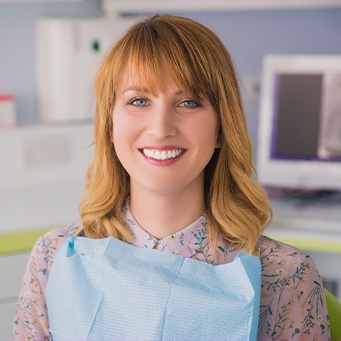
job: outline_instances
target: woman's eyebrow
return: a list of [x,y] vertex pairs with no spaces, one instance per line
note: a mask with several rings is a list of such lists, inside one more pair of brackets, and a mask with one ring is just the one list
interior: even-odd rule
[[[130,85],[128,86],[122,90],[121,95],[122,95],[127,92],[132,91],[134,91],[138,93],[152,94],[153,92],[148,87],[140,86],[136,86]],[[197,98],[199,101],[199,99],[202,100],[202,98],[200,95],[196,94],[191,94],[187,91],[182,89],[179,89],[173,94],[177,96],[182,95],[193,96]]]
[[150,89],[149,89],[146,87],[132,86],[128,86],[128,87],[122,90],[121,94],[125,94],[123,93],[130,91],[134,91],[144,93],[149,93],[147,94],[151,93]]

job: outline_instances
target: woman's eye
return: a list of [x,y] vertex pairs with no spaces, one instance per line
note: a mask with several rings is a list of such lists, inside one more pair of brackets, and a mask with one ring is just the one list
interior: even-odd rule
[[148,101],[146,99],[142,98],[136,98],[132,100],[128,103],[134,106],[141,107],[148,105]]
[[199,103],[193,100],[185,100],[180,103],[181,108],[182,107],[189,108],[191,109],[199,107],[200,105]]

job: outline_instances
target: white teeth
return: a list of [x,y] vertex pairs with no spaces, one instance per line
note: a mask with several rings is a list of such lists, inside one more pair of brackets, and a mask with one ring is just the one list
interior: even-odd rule
[[183,150],[182,149],[163,151],[156,150],[150,149],[143,149],[143,153],[148,157],[158,160],[165,160],[174,158],[178,156],[182,153]]
[[167,158],[167,152],[166,151],[162,151],[161,154],[161,158],[162,160],[166,160]]
[[154,158],[160,160],[161,159],[161,155],[160,151],[155,151],[155,153]]

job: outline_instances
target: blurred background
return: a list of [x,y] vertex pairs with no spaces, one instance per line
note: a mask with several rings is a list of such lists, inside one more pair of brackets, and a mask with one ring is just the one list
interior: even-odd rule
[[[255,165],[258,169],[260,150],[264,150],[260,142],[263,132],[260,126],[260,115],[268,109],[264,105],[273,91],[268,74],[264,77],[265,59],[268,55],[291,56],[332,56],[340,60],[333,61],[337,73],[341,75],[341,1],[287,0],[241,1],[225,0],[215,1],[187,0],[177,1],[139,0],[27,1],[0,2],[0,274],[0,339],[10,339],[16,297],[30,250],[38,236],[49,229],[78,221],[78,203],[82,195],[86,171],[92,156],[92,124],[94,112],[94,98],[92,90],[92,76],[104,53],[127,28],[138,18],[158,12],[188,16],[211,28],[223,41],[233,57],[242,88],[247,121],[253,145]],[[268,235],[303,248],[312,254],[319,267],[326,286],[340,299],[341,295],[341,161],[333,159],[333,184],[328,186],[297,184],[264,181],[275,210],[275,219],[266,231]],[[325,75],[326,61],[321,67],[315,62],[307,72]],[[283,60],[282,72],[289,70],[293,62],[289,59]],[[319,168],[321,163],[308,164],[310,169]],[[324,161],[322,175],[329,172]],[[337,116],[341,117],[341,108],[337,107]],[[303,70],[305,62],[300,59]],[[333,92],[336,97],[341,93]],[[303,138],[306,132],[302,129]]]

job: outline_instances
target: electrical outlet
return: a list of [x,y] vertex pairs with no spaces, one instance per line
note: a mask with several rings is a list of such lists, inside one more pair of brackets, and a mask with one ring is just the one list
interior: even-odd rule
[[53,166],[63,164],[68,161],[68,147],[67,138],[63,135],[56,135],[52,136],[48,135],[42,135],[40,136],[27,136],[22,138],[22,161],[24,167],[30,167]]

